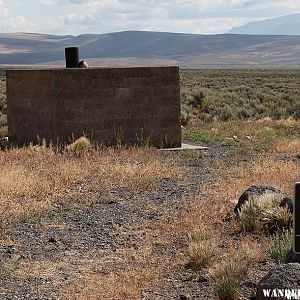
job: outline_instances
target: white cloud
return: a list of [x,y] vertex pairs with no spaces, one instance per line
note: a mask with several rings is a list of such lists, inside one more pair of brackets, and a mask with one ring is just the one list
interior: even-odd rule
[[39,0],[36,2],[43,5],[47,5],[47,6],[51,5],[55,5],[56,3],[56,1],[54,0]]
[[4,3],[4,0],[0,0],[0,18],[4,18],[8,16],[9,14],[9,12]]
[[[16,4],[22,0],[0,0],[0,20],[1,30],[10,31],[25,31],[64,34],[99,33],[128,30],[145,30],[185,32],[210,34],[226,32],[233,27],[239,26],[251,21],[292,13],[300,11],[300,0],[172,0],[163,1],[159,0],[45,0],[37,0],[31,4],[31,9],[21,15],[15,15],[13,11],[8,11],[8,2]],[[47,15],[47,8],[42,8],[41,4],[48,7],[52,13]],[[39,16],[39,9],[43,9],[43,16]]]

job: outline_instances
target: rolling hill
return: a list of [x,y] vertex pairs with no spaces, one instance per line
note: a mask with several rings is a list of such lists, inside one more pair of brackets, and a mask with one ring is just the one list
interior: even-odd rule
[[105,34],[87,34],[76,36],[61,36],[26,33],[0,34],[0,64],[64,64],[64,47],[79,46],[81,57],[88,60],[89,64],[95,66],[118,65],[152,65],[177,64],[188,67],[213,66],[289,66],[300,65],[300,36],[241,35],[233,34],[207,35],[135,31],[128,31]]
[[242,34],[265,35],[300,35],[300,13],[295,13],[297,14],[293,14],[279,17],[260,21],[252,22],[240,27],[234,28],[227,33],[236,34]]

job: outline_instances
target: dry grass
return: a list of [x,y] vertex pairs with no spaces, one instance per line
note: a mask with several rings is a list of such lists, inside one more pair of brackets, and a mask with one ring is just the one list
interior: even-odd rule
[[[60,299],[69,300],[84,300],[88,299],[95,300],[108,300],[115,299],[126,300],[128,299],[137,300],[141,298],[142,290],[155,280],[153,276],[155,270],[135,270],[134,267],[129,270],[109,270],[110,264],[113,258],[93,259],[91,254],[91,259],[69,258],[58,262],[46,260],[42,261],[22,263],[18,265],[14,264],[6,265],[4,270],[7,277],[13,278],[19,280],[29,280],[36,283],[34,288],[37,295],[43,290],[43,286],[38,283],[42,280],[51,280],[59,292]],[[65,273],[70,274],[66,280],[63,274]]]
[[7,126],[1,126],[0,124],[0,139],[6,137],[8,134],[8,130]]
[[293,230],[289,229],[291,230],[285,230],[281,232],[276,233],[273,238],[272,241],[271,255],[274,260],[279,264],[285,263],[286,257],[288,253],[292,248],[293,238]]
[[[251,271],[248,275],[256,278],[255,262],[267,259],[270,260],[270,252],[271,242],[270,238],[257,232],[255,235],[241,230],[239,222],[234,217],[233,210],[241,194],[250,186],[254,184],[263,185],[270,185],[280,189],[289,196],[293,195],[295,182],[299,181],[299,161],[290,159],[282,160],[282,155],[297,154],[298,142],[288,139],[282,139],[284,142],[278,142],[278,138],[283,138],[284,134],[273,138],[267,150],[258,154],[254,151],[238,152],[224,160],[214,160],[210,167],[213,171],[209,180],[200,187],[198,195],[190,203],[185,214],[182,219],[180,230],[190,232],[204,225],[212,228],[219,233],[218,243],[221,248],[221,253],[226,253],[225,258],[216,256],[212,261],[212,267],[216,285],[216,292],[220,299],[235,299],[243,282],[247,278],[246,271]],[[291,216],[285,208],[273,210],[267,206],[265,212],[261,216],[263,223],[273,224],[284,227],[291,222]],[[232,132],[248,134],[252,126],[253,132],[261,130],[261,125],[274,124],[274,121],[265,120],[248,127],[232,127],[234,122],[219,124],[218,131],[223,137]],[[251,143],[252,149],[256,148],[258,143],[260,148],[262,142],[267,147],[266,140],[249,139],[245,137],[245,143]],[[241,242],[250,240],[252,244],[248,247],[250,251],[247,255],[241,256]],[[299,122],[289,121],[277,121],[275,123],[287,129],[290,125],[299,127]],[[281,146],[280,152],[277,147],[269,147],[273,145],[286,145],[291,142],[290,146],[285,148]],[[246,256],[254,252],[255,257],[248,260]],[[223,220],[229,215],[233,217],[230,221]],[[229,130],[222,133],[224,126]],[[237,121],[236,125],[245,123]],[[212,129],[217,124],[213,123]]]
[[65,150],[69,153],[77,156],[81,156],[86,154],[86,153],[92,149],[92,145],[90,140],[88,138],[84,137],[80,137],[80,138],[76,140],[71,144],[67,146]]
[[293,216],[289,209],[285,207],[270,207],[272,208],[266,210],[262,212],[262,221],[264,229],[269,233],[273,234],[273,233],[291,228],[293,221]]
[[248,267],[247,261],[245,260],[243,256],[240,256],[240,253],[237,253],[231,256],[226,256],[222,261],[215,265],[213,269],[211,270],[211,274],[214,280],[216,281],[220,279],[225,278],[232,277],[239,281],[243,278],[247,271]]
[[195,119],[187,128],[188,132],[201,132],[212,139],[220,141],[223,145],[231,148],[244,155],[254,152],[255,153],[263,151],[275,154],[299,154],[300,146],[299,142],[300,138],[300,122],[292,119],[284,120],[271,120],[270,118],[266,118],[258,121],[233,121],[223,122],[217,121],[209,123],[203,123],[199,124]]
[[282,140],[276,141],[273,143],[275,151],[280,154],[293,155],[300,155],[300,140],[298,139],[294,139],[290,140]]
[[292,226],[292,214],[287,207],[280,207],[280,204],[284,196],[282,194],[272,193],[267,193],[257,197],[253,198],[246,202],[241,208],[239,215],[239,219],[241,227],[244,231],[254,231],[258,232],[260,231],[264,231],[272,234],[277,231],[287,229]]
[[[73,205],[77,204],[83,206],[92,204],[96,201],[108,201],[112,196],[112,191],[122,188],[129,193],[146,191],[158,188],[161,178],[179,178],[183,172],[176,165],[176,161],[153,149],[140,149],[136,148],[126,149],[113,149],[91,150],[85,153],[85,157],[80,157],[57,153],[53,149],[39,146],[32,146],[27,148],[4,151],[0,152],[0,164],[1,168],[0,183],[0,203],[1,207],[0,218],[0,229],[3,234],[10,224],[22,220],[37,219],[55,207],[61,199],[73,199]],[[95,192],[102,195],[102,200],[92,196]]]
[[[266,152],[245,156],[241,153],[222,160],[214,159],[209,166],[210,171],[196,196],[191,196],[185,210],[145,224],[139,224],[131,230],[141,233],[143,244],[136,250],[127,248],[106,257],[95,257],[87,252],[88,261],[79,256],[68,257],[66,261],[60,262],[47,261],[41,262],[31,262],[18,266],[7,266],[6,273],[21,279],[30,276],[40,278],[50,278],[59,291],[62,299],[140,299],[143,290],[150,286],[164,285],[172,272],[180,272],[190,260],[188,249],[190,244],[197,245],[210,240],[212,234],[218,233],[214,250],[219,255],[208,255],[209,259],[199,265],[211,265],[216,283],[217,292],[220,298],[228,292],[235,296],[243,279],[239,274],[251,270],[250,274],[255,273],[255,262],[269,257],[270,239],[262,234],[252,235],[240,230],[239,223],[234,219],[223,221],[228,213],[233,215],[233,209],[241,193],[252,184],[272,185],[291,195],[294,188],[294,182],[299,180],[299,166],[296,160],[278,160],[284,155],[297,154],[298,144],[296,138],[278,140],[269,129],[262,129],[274,125],[274,121],[266,120],[257,123],[249,123],[253,130],[272,137],[268,145],[275,145]],[[8,176],[1,176],[0,198],[5,208],[1,212],[2,228],[6,229],[11,216],[18,220],[24,215],[30,218],[46,213],[58,204],[60,199],[71,199],[72,204],[83,206],[92,204],[96,201],[105,201],[111,198],[115,189],[121,189],[130,194],[157,189],[162,178],[180,178],[184,171],[178,167],[176,157],[151,149],[124,148],[93,150],[80,157],[68,154],[61,154],[43,147],[30,147],[24,149],[0,152],[0,164]],[[242,123],[219,124],[219,132],[214,132],[230,138],[230,132],[240,132],[237,141],[243,140],[254,149],[260,141],[254,137],[247,138],[250,129]],[[291,124],[278,121],[277,125],[286,130]],[[200,246],[200,262],[204,253],[212,254],[211,248],[204,251]],[[119,229],[123,237],[131,233],[129,228]],[[61,276],[66,269],[71,276],[65,281]],[[94,193],[103,195],[100,200],[93,197]],[[213,232],[209,230],[197,230],[201,228],[213,228]],[[159,207],[144,207],[150,211]],[[15,187],[14,181],[24,182]],[[155,246],[163,250],[155,253]],[[234,271],[237,276],[226,276]],[[176,255],[172,254],[170,249],[176,249]],[[290,136],[296,136],[293,128]],[[262,140],[263,145],[267,145],[266,140]],[[197,253],[196,248],[189,253]],[[226,126],[227,132],[221,133]],[[223,257],[220,253],[227,253]]]
[[70,284],[67,288],[63,288],[61,292],[61,299],[68,300],[87,300],[85,299],[93,300],[116,299],[125,300],[130,299],[135,300],[141,299],[142,295],[142,290],[146,288],[150,282],[149,274],[145,271],[123,271],[123,272],[100,275],[88,276],[87,280],[77,280]]
[[219,250],[217,241],[215,237],[216,235],[212,230],[204,227],[203,226],[189,235],[189,239],[190,241],[188,249],[188,255],[190,263],[193,267],[199,268],[208,266],[212,261],[214,257],[218,254]]
[[241,283],[247,273],[249,268],[261,257],[256,248],[251,248],[258,245],[253,244],[243,243],[240,247],[236,252],[227,254],[223,259],[223,260],[215,264],[215,265],[210,271],[211,276],[215,282],[216,288],[216,292],[219,298],[225,300],[236,299],[238,294]]

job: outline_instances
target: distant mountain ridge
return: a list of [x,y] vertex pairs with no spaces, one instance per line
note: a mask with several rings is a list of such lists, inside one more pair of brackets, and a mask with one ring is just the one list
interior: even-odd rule
[[300,35],[300,13],[296,13],[294,14],[288,15],[270,19],[260,21],[252,22],[240,27],[234,28],[227,33],[234,34],[242,34],[265,35]]
[[80,56],[88,61],[90,65],[101,66],[117,65],[121,66],[136,65],[177,65],[189,67],[214,66],[239,66],[244,65],[249,66],[267,66],[272,65],[289,66],[300,65],[300,36],[283,36],[241,35],[231,34],[209,35],[189,34],[158,32],[130,31],[103,34],[85,34],[77,36],[66,35],[62,36],[28,33],[0,34],[0,64],[64,64],[64,47],[75,46],[80,47]]

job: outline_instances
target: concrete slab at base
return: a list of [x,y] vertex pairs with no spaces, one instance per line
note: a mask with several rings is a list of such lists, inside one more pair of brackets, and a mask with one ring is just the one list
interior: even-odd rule
[[176,151],[193,150],[208,150],[208,147],[196,145],[195,145],[188,144],[184,143],[183,142],[181,147],[173,148],[160,149],[160,150],[167,151]]

